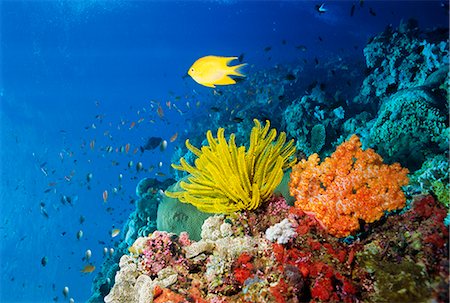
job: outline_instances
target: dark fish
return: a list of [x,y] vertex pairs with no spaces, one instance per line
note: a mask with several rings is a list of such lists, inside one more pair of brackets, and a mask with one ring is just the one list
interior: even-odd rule
[[355,10],[355,4],[353,4],[351,8],[350,15],[352,17],[353,17]]
[[44,268],[46,266],[48,262],[48,258],[45,256],[44,257],[43,256],[41,260],[41,264]]
[[233,122],[239,123],[243,122],[244,119],[239,117],[234,117],[233,120]]
[[282,45],[286,45],[287,43],[288,42],[284,39],[281,41]]
[[318,65],[319,63],[319,62],[318,58],[313,59],[315,60],[315,64]]
[[214,112],[219,112],[220,110],[220,108],[216,107],[211,107],[210,110]]
[[245,54],[243,53],[242,53],[238,56],[238,60],[240,63],[243,62]]
[[322,5],[315,5],[315,8],[318,13],[321,14],[325,13],[327,10],[326,8],[325,10],[324,3],[320,4]]
[[364,3],[364,0],[360,0],[359,3],[360,7],[363,7]]
[[369,8],[369,11],[370,15],[375,16],[376,16],[376,12],[371,8]]
[[296,80],[296,79],[295,75],[294,75],[290,73],[286,75],[285,78],[287,80],[292,81]]
[[332,69],[331,72],[334,77],[336,73],[334,69]]
[[44,193],[48,193],[48,192],[52,191],[52,188],[48,188],[50,189],[46,189],[44,192]]
[[323,92],[325,90],[326,86],[326,84],[324,83],[320,83],[319,87]]
[[79,220],[80,224],[83,224],[85,220],[85,217],[82,215],[81,214]]
[[268,46],[264,48],[264,51],[267,52],[271,50],[273,48],[270,46]]
[[158,147],[159,147],[160,143],[161,143],[162,139],[161,137],[150,137],[147,141],[145,145],[143,146],[142,147],[141,151],[144,150],[152,150]]
[[281,101],[282,101],[286,98],[285,97],[284,95],[280,95],[279,97],[278,95],[278,99]]
[[321,42],[323,42],[323,38],[320,36],[318,36],[318,40]]

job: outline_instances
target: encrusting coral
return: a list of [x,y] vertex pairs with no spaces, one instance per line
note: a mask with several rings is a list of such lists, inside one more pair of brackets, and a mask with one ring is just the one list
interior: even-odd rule
[[391,211],[404,207],[406,199],[400,187],[408,184],[408,170],[395,163],[391,165],[383,164],[383,159],[371,149],[362,150],[359,138],[354,134],[349,140],[341,144],[331,156],[319,164],[320,159],[317,154],[311,155],[308,160],[304,159],[292,168],[290,186],[290,194],[296,197],[295,206],[306,213],[310,213],[321,223],[328,233],[338,237],[347,236],[360,229],[360,220],[371,223],[381,218],[385,211]]
[[254,210],[263,202],[268,200],[277,186],[281,182],[284,170],[294,165],[296,159],[290,159],[296,151],[292,141],[286,143],[286,134],[282,131],[276,141],[277,132],[274,128],[269,131],[270,124],[268,120],[263,128],[259,121],[254,119],[255,125],[251,131],[249,148],[246,152],[245,146],[236,147],[235,135],[231,134],[228,142],[226,141],[223,128],[219,128],[217,132],[217,138],[214,138],[211,131],[206,132],[209,146],[203,146],[201,150],[193,146],[186,140],[186,147],[198,157],[195,161],[195,167],[190,165],[181,157],[179,165],[171,165],[176,169],[185,171],[189,173],[188,182],[180,181],[180,187],[184,190],[176,192],[166,191],[166,195],[178,199],[182,202],[192,204],[203,212],[216,213],[230,213],[241,210]]

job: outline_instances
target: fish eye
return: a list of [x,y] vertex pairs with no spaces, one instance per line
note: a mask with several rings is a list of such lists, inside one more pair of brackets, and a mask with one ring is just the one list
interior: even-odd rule
[[191,68],[190,71],[193,72],[194,70],[194,68]]

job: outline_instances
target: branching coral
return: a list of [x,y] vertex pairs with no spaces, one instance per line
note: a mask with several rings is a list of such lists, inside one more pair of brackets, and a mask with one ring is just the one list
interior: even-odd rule
[[311,155],[307,160],[303,160],[293,167],[290,184],[290,194],[296,197],[295,206],[308,213],[312,213],[330,234],[340,237],[344,237],[359,229],[360,225],[359,220],[361,219],[368,223],[373,222],[381,218],[385,211],[390,211],[401,208],[405,205],[405,197],[400,187],[408,183],[407,175],[408,171],[397,163],[390,165],[383,164],[383,159],[371,149],[363,151],[358,137],[354,134],[349,140],[341,144],[331,156],[319,164],[320,159],[317,154]]
[[284,170],[294,165],[296,159],[290,160],[296,150],[292,141],[286,143],[286,134],[282,131],[276,140],[277,133],[275,129],[269,130],[270,124],[269,120],[263,128],[259,121],[254,119],[255,125],[251,131],[249,148],[246,152],[245,146],[236,147],[235,135],[231,134],[228,142],[226,141],[223,128],[219,128],[217,132],[217,138],[214,138],[211,131],[206,132],[209,146],[203,146],[201,150],[191,145],[187,139],[186,147],[198,157],[195,161],[195,167],[190,165],[181,157],[179,165],[171,165],[176,169],[185,171],[189,173],[188,182],[181,181],[180,186],[184,191],[172,192],[165,192],[170,197],[177,198],[182,202],[192,204],[202,211],[212,213],[230,213],[241,210],[254,210],[262,203],[270,198],[277,185],[281,182]]

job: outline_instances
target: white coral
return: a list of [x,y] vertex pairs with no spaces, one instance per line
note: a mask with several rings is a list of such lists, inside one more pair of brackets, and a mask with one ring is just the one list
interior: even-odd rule
[[291,222],[287,219],[284,219],[284,220],[272,226],[267,229],[265,235],[266,235],[266,239],[272,242],[277,241],[278,244],[285,244],[289,242],[289,240],[298,235],[295,231],[294,227]]

